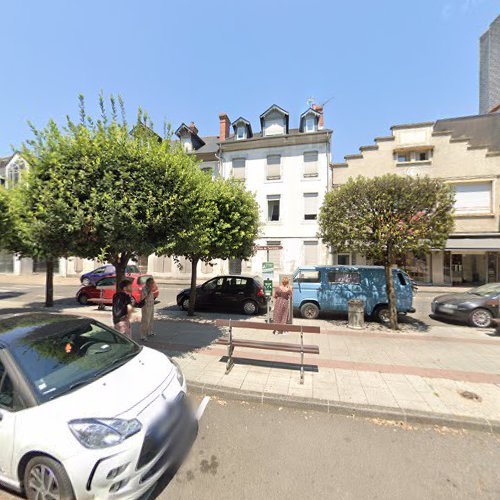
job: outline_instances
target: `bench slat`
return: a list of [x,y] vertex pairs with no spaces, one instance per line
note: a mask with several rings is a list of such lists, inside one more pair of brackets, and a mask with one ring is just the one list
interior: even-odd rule
[[[289,352],[295,352],[299,353],[302,352],[310,354],[319,354],[319,346],[315,345],[304,345],[302,349],[300,344],[296,344],[276,342],[265,342],[241,339],[233,339],[232,344],[236,347],[244,347],[268,350],[273,350]],[[216,343],[222,345],[230,345],[229,339],[224,338],[216,339]]]
[[219,327],[227,327],[244,328],[264,330],[273,331],[273,330],[293,332],[316,333],[320,333],[320,327],[315,326],[282,324],[272,323],[264,323],[253,321],[244,321],[238,320],[236,321],[219,319],[215,321],[215,325]]

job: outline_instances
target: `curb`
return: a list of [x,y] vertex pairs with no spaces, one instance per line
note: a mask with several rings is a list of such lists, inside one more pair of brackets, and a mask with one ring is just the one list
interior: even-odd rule
[[198,393],[221,397],[232,400],[243,400],[256,403],[283,406],[297,409],[319,411],[340,415],[365,418],[375,418],[412,424],[428,425],[486,432],[500,436],[500,421],[482,418],[444,414],[438,414],[422,411],[380,406],[359,404],[282,395],[270,393],[247,391],[187,381],[187,386],[190,391]]

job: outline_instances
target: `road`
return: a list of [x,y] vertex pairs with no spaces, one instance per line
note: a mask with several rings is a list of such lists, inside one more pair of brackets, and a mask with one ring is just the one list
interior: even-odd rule
[[[43,303],[44,299],[44,286],[40,284],[9,284],[5,283],[0,283],[0,313],[2,308],[9,308],[13,302],[26,304]],[[411,315],[412,318],[428,325],[442,325],[443,323],[438,320],[429,317],[430,309],[430,304],[436,293],[432,288],[426,289],[421,288],[414,298],[414,306],[417,312]],[[79,285],[60,285],[56,284],[54,288],[54,299],[57,305],[76,305],[74,298]],[[175,304],[177,292],[188,285],[159,284],[160,293],[159,297],[160,301],[158,308],[166,307]]]
[[[328,499],[455,499],[500,499],[500,438],[486,433],[414,426],[404,426],[393,423],[278,407],[257,405],[244,402],[212,399],[202,419],[199,436],[186,461],[173,478],[168,475],[148,498],[221,500],[228,499],[298,499],[305,498]],[[18,498],[0,490],[1,500],[12,500]]]
[[[45,296],[45,289],[44,285],[32,284],[12,284],[0,283],[0,308],[5,305],[6,308],[9,303],[16,302],[21,302],[24,304],[43,303]],[[72,305],[76,304],[75,296],[80,286],[68,285],[60,285],[56,284],[54,287],[54,299],[56,304]],[[159,307],[166,307],[175,303],[177,293],[186,286],[159,284],[160,294],[160,303]]]

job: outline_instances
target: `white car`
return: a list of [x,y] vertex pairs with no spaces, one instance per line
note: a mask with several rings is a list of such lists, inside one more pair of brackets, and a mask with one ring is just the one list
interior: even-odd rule
[[3,316],[0,320],[0,483],[25,494],[29,499],[51,500],[107,498],[136,499],[152,488],[167,468],[178,465],[194,441],[198,427],[197,420],[187,401],[185,380],[179,367],[162,353],[139,345],[97,321],[75,316],[31,313]]

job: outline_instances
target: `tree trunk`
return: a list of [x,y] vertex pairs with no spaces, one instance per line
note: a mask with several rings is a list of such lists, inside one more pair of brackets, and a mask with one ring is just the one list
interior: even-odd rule
[[129,258],[128,254],[125,253],[115,258],[113,264],[115,268],[116,282],[116,292],[120,291],[119,289],[119,285],[125,276],[125,271],[128,264]]
[[199,260],[196,256],[191,261],[192,272],[191,273],[191,283],[189,303],[188,312],[188,316],[194,316],[195,304],[197,287],[196,289],[197,281],[197,267]]
[[395,290],[394,285],[392,268],[390,264],[385,264],[386,286],[388,300],[389,310],[390,324],[390,328],[394,330],[399,330],[398,323],[396,300]]
[[51,259],[46,259],[46,275],[45,298],[45,307],[53,307],[54,303],[53,298],[54,294],[53,285],[54,265],[54,261]]

